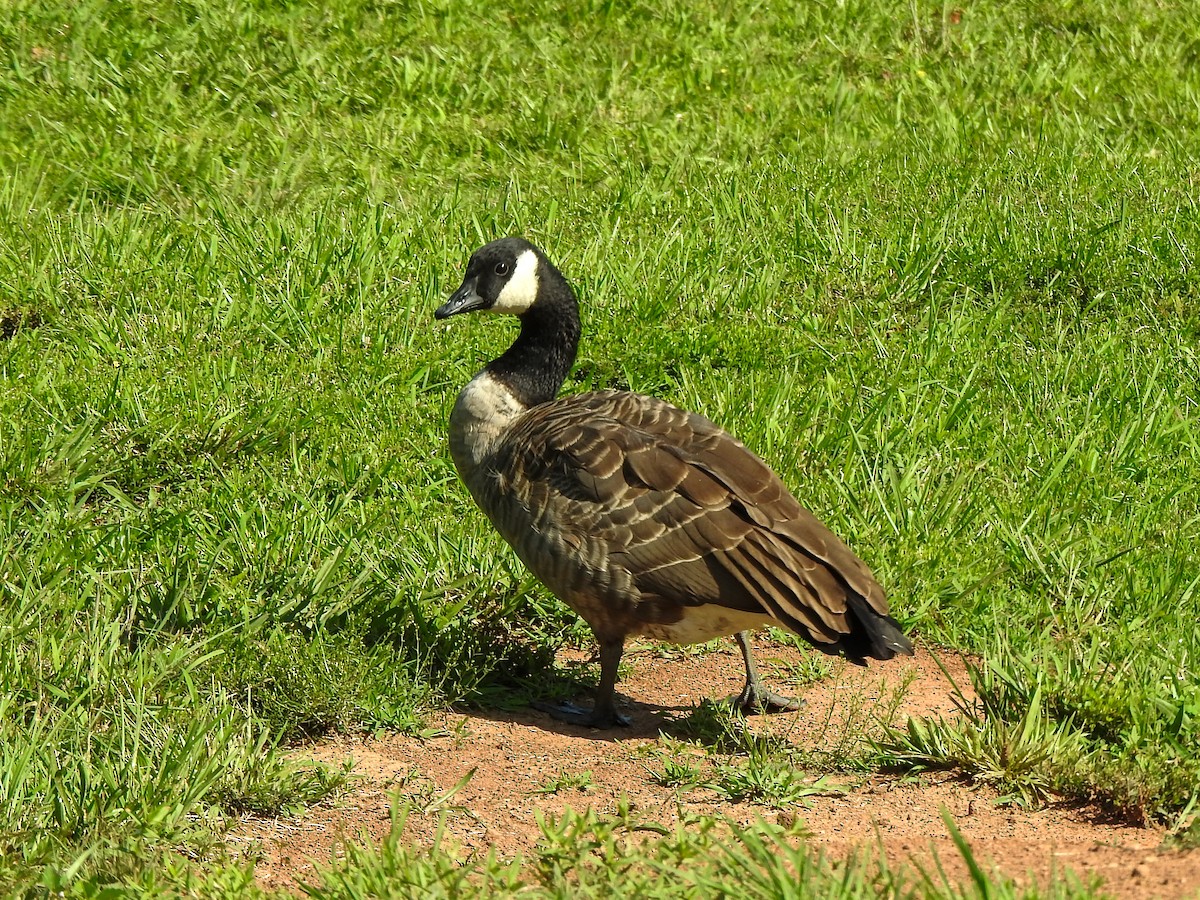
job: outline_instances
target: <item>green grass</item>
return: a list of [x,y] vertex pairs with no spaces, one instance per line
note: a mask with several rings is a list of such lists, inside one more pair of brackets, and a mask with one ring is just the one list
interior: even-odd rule
[[1056,874],[1041,888],[1024,889],[1007,879],[987,874],[950,820],[946,822],[972,876],[968,885],[957,885],[941,871],[939,861],[923,870],[890,868],[885,859],[872,857],[869,851],[843,862],[832,862],[803,842],[801,833],[759,819],[748,827],[697,816],[672,830],[641,819],[624,804],[612,816],[568,811],[561,819],[544,819],[541,838],[525,868],[489,853],[460,861],[462,850],[440,836],[429,851],[414,850],[399,837],[410,810],[394,810],[392,833],[380,843],[348,842],[344,858],[305,889],[317,900],[364,897],[457,896],[553,898],[631,896],[650,898],[736,896],[765,900],[776,898],[927,898],[933,900],[1034,897],[1079,898],[1100,896],[1090,886]]
[[179,851],[202,861],[234,812],[285,809],[337,789],[340,775],[283,766],[279,742],[334,730],[416,728],[428,706],[480,696],[546,667],[553,646],[579,629],[528,577],[472,508],[444,453],[445,420],[457,386],[512,337],[510,325],[431,322],[474,245],[516,231],[544,245],[582,291],[587,336],[569,389],[617,385],[655,393],[717,419],[757,451],[880,572],[901,621],[928,642],[983,654],[996,698],[979,712],[978,760],[1030,720],[1090,760],[1070,777],[1039,769],[1035,783],[1167,822],[1195,805],[1200,766],[1198,423],[1200,96],[1200,15],[1191,3],[1097,0],[955,6],[870,0],[765,5],[509,2],[182,3],[26,0],[0,8],[0,883],[13,886],[155,884],[165,871],[232,893],[250,889],[238,870],[179,868]]

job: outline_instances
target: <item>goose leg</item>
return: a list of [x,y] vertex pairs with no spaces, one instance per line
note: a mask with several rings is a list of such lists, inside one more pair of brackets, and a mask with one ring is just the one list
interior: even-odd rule
[[762,681],[752,655],[748,631],[741,631],[736,634],[735,638],[742,652],[745,667],[746,683],[741,693],[733,699],[734,707],[747,714],[792,711],[800,709],[805,703],[802,699],[785,697],[769,690]]
[[613,639],[601,640],[599,650],[601,669],[600,679],[596,690],[594,706],[589,712],[571,703],[552,704],[538,701],[530,704],[534,708],[547,713],[560,721],[595,728],[609,728],[615,725],[627,726],[631,724],[631,720],[617,711],[615,704],[615,688],[619,664],[623,651],[624,636]]

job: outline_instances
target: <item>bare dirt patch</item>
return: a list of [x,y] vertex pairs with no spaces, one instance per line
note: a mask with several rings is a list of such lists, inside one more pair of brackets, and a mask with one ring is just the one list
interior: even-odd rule
[[[431,717],[441,736],[423,739],[404,736],[323,741],[299,755],[337,765],[352,756],[357,786],[337,804],[313,809],[298,818],[278,821],[248,819],[231,840],[261,855],[256,871],[263,886],[289,887],[311,876],[314,864],[328,863],[345,837],[379,840],[389,831],[391,798],[398,791],[421,807],[443,796],[474,770],[469,780],[446,803],[445,831],[469,853],[492,849],[509,856],[530,851],[539,837],[536,814],[557,815],[568,807],[612,814],[623,798],[639,816],[670,826],[687,814],[722,815],[745,825],[766,817],[788,824],[799,820],[811,834],[810,841],[835,857],[881,846],[893,866],[909,859],[927,867],[935,852],[953,878],[966,874],[940,815],[946,809],[982,863],[1023,882],[1045,883],[1053,872],[1071,871],[1084,882],[1101,878],[1104,891],[1117,898],[1188,897],[1200,895],[1200,851],[1180,852],[1164,848],[1164,831],[1105,820],[1094,808],[1065,804],[1032,811],[998,804],[996,792],[939,774],[920,777],[831,775],[845,792],[807,798],[806,805],[777,810],[756,804],[727,802],[711,789],[678,790],[658,785],[652,779],[670,735],[703,698],[731,695],[741,687],[740,658],[735,648],[702,655],[667,653],[645,645],[628,653],[628,673],[619,687],[633,725],[607,733],[565,725],[536,710],[445,712]],[[893,709],[898,716],[953,714],[953,688],[927,649],[913,659],[875,665],[867,671],[836,662],[832,676],[795,691],[808,702],[801,711],[751,719],[754,730],[784,737],[797,747],[828,752],[843,737],[869,729],[873,711]],[[756,647],[771,686],[803,663],[803,654],[759,636]],[[415,845],[431,842],[439,816],[411,814],[405,830]],[[941,661],[959,687],[969,685],[962,661],[942,653]]]

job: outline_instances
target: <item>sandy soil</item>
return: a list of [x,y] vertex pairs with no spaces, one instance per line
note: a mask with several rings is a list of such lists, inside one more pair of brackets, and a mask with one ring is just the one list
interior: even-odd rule
[[[390,799],[397,791],[424,803],[455,787],[472,768],[476,772],[448,802],[447,833],[469,853],[495,849],[506,856],[530,851],[539,834],[534,811],[555,815],[567,807],[612,813],[623,796],[641,816],[670,826],[679,821],[681,813],[722,815],[745,824],[761,817],[792,825],[799,818],[815,844],[834,856],[881,845],[892,865],[910,860],[927,867],[935,852],[953,878],[966,876],[940,814],[945,808],[982,862],[1024,883],[1045,883],[1051,872],[1072,871],[1085,882],[1100,878],[1105,892],[1117,898],[1200,898],[1200,851],[1185,853],[1165,848],[1163,831],[1107,820],[1094,808],[1063,804],[1032,811],[998,804],[996,792],[940,774],[919,777],[832,775],[845,792],[807,798],[804,805],[784,810],[725,801],[709,788],[680,791],[655,784],[650,773],[663,767],[657,757],[701,698],[731,695],[741,687],[740,657],[730,641],[730,649],[708,654],[665,653],[651,645],[634,646],[627,655],[628,674],[618,686],[633,726],[608,733],[564,725],[535,710],[445,712],[430,721],[443,735],[425,739],[401,736],[324,741],[297,754],[337,765],[352,756],[359,781],[342,800],[288,820],[247,819],[231,838],[234,845],[259,856],[256,872],[264,887],[293,887],[311,874],[314,863],[327,862],[346,836],[379,840],[390,828]],[[808,701],[800,712],[752,718],[753,729],[783,737],[801,749],[836,752],[843,735],[861,735],[881,710],[906,715],[953,714],[952,687],[927,649],[913,659],[876,665],[866,670],[834,662],[832,676],[793,691]],[[802,654],[759,637],[756,646],[768,682],[777,687],[802,661]],[[418,845],[430,841],[438,816],[413,814],[405,835]],[[962,661],[942,654],[942,662],[958,685],[969,685]],[[589,784],[547,791],[561,777],[585,774]]]

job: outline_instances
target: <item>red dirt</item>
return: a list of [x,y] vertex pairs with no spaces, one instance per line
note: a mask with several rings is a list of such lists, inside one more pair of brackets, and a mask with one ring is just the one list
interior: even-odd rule
[[[982,863],[1025,883],[1044,884],[1052,872],[1071,871],[1085,882],[1101,878],[1104,891],[1117,899],[1200,897],[1200,853],[1165,849],[1163,830],[1108,821],[1093,808],[1068,803],[1035,810],[998,806],[996,791],[938,774],[919,777],[832,775],[830,780],[848,788],[845,793],[807,798],[805,805],[779,812],[760,805],[726,802],[710,789],[677,790],[654,784],[650,773],[663,767],[654,754],[667,746],[660,733],[689,713],[702,698],[731,695],[741,687],[740,656],[731,647],[707,654],[667,653],[641,644],[626,655],[629,672],[620,685],[633,726],[606,732],[565,725],[537,711],[437,713],[429,723],[445,735],[424,740],[402,736],[324,741],[296,755],[338,765],[351,756],[360,782],[335,805],[321,806],[290,820],[247,819],[230,841],[260,855],[256,873],[263,887],[292,887],[312,875],[313,863],[328,863],[343,837],[382,838],[390,828],[390,797],[395,793],[427,801],[453,788],[473,768],[476,772],[446,805],[456,810],[447,817],[446,832],[469,852],[529,853],[539,835],[534,813],[558,814],[566,807],[612,813],[623,796],[641,817],[670,826],[683,814],[722,815],[745,825],[760,817],[791,823],[798,818],[811,834],[810,841],[835,857],[881,845],[893,867],[908,858],[927,868],[934,852],[953,878],[965,878],[965,869],[940,817],[945,808]],[[801,711],[751,719],[753,730],[781,736],[803,750],[834,752],[839,735],[860,735],[871,728],[872,713],[899,697],[897,716],[953,714],[952,688],[927,649],[912,659],[875,665],[867,671],[835,662],[832,676],[795,691],[808,702]],[[768,682],[774,686],[804,655],[759,636],[756,643]],[[439,816],[412,814],[405,830],[415,844],[428,844]],[[553,779],[587,772],[591,784],[546,792]],[[969,685],[963,663],[955,657],[941,658],[958,685]]]

